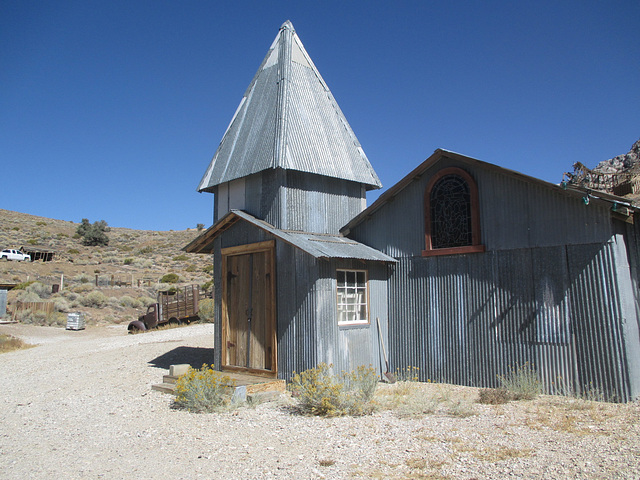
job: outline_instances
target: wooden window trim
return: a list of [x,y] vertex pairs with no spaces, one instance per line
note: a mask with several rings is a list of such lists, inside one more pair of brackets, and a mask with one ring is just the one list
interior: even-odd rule
[[[479,217],[479,200],[477,184],[471,175],[463,169],[456,167],[448,167],[437,172],[430,180],[427,185],[424,196],[425,245],[425,250],[422,251],[422,257],[449,255],[471,253],[480,253],[486,251],[485,246],[481,244],[481,235]],[[433,186],[442,178],[447,175],[457,175],[464,179],[469,188],[471,207],[471,216],[472,244],[467,246],[432,249],[431,234],[431,216],[430,199]]]
[[370,294],[369,275],[368,270],[358,269],[340,268],[336,268],[336,313],[338,313],[339,296],[338,295],[337,272],[341,271],[346,272],[363,272],[365,275],[365,292],[366,298],[365,302],[367,311],[366,312],[366,320],[356,321],[337,321],[337,325],[340,327],[361,326],[370,325]]

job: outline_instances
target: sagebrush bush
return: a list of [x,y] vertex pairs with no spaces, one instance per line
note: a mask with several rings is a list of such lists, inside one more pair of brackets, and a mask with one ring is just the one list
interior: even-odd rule
[[51,285],[46,285],[39,282],[35,282],[26,287],[26,292],[32,292],[38,295],[39,298],[45,299],[50,297],[52,293]]
[[175,407],[185,409],[196,413],[220,411],[230,407],[231,399],[235,386],[235,382],[229,377],[214,370],[205,363],[200,369],[194,369],[190,367],[187,373],[179,377],[176,383],[176,397],[174,403]]
[[18,300],[22,302],[39,302],[43,300],[37,295],[37,293],[25,290],[26,291],[20,292],[20,293],[17,297]]
[[530,400],[535,398],[543,392],[543,386],[537,375],[536,371],[530,363],[526,363],[513,369],[505,375],[498,375],[498,379],[502,387],[508,391],[514,400]]
[[328,416],[353,415],[360,415],[372,412],[373,406],[371,401],[378,383],[378,378],[374,368],[361,366],[351,372],[343,372],[339,375],[333,374],[332,365],[321,363],[316,367],[293,375],[290,388],[302,411],[309,414]]
[[108,299],[102,292],[98,291],[92,291],[82,298],[81,303],[85,306],[89,307],[100,308],[106,305],[108,301]]
[[511,394],[507,389],[503,388],[485,388],[479,390],[478,395],[478,402],[483,404],[496,405],[503,404],[509,402],[512,398]]
[[42,311],[32,311],[28,309],[20,312],[16,315],[17,319],[20,323],[42,326],[66,326],[66,315],[59,312],[55,312],[48,314]]
[[139,308],[143,305],[139,299],[135,299],[130,296],[126,295],[120,297],[119,302],[120,305],[127,308]]
[[173,273],[168,273],[163,276],[160,280],[161,283],[167,283],[171,284],[176,283],[179,281],[179,277],[177,274]]
[[67,312],[70,310],[71,306],[70,302],[66,299],[63,297],[55,297],[53,300],[55,310],[59,312]]
[[214,300],[207,298],[199,301],[199,306],[198,315],[201,321],[206,322],[213,322],[214,318]]

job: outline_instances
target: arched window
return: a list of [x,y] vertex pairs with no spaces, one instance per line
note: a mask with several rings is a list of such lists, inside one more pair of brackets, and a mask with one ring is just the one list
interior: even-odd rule
[[441,170],[428,182],[424,200],[425,232],[425,250],[422,252],[423,256],[445,255],[463,253],[483,252],[485,248],[480,242],[480,230],[478,208],[478,193],[476,184],[472,177],[465,171],[459,168],[452,167]]

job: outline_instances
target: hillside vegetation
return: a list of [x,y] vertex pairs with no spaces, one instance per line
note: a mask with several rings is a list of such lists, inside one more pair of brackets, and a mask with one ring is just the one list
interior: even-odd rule
[[[180,231],[146,231],[112,227],[108,233],[109,246],[85,246],[76,231],[80,223],[46,218],[0,209],[0,249],[25,247],[56,252],[53,261],[18,262],[12,261],[0,261],[0,284],[25,284],[25,288],[10,290],[8,296],[8,317],[12,314],[18,301],[29,302],[45,301],[54,303],[55,312],[46,317],[41,314],[24,315],[20,322],[65,325],[67,312],[84,312],[89,324],[120,323],[132,321],[146,309],[146,304],[154,302],[158,291],[171,287],[194,284],[211,286],[212,257],[208,255],[188,254],[181,249],[200,234],[197,228]],[[161,278],[168,274],[176,274],[179,280],[174,284],[161,283]],[[60,292],[53,294],[54,285],[58,285]],[[103,219],[89,219],[93,222]]]

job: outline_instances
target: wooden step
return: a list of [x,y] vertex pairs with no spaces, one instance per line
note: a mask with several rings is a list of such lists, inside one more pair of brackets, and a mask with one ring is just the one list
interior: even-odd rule
[[[286,384],[285,380],[265,377],[240,373],[220,372],[224,375],[230,377],[235,387],[234,398],[241,401],[268,401],[276,398],[282,393],[286,391]],[[163,383],[151,385],[152,390],[158,391],[175,395],[175,386],[176,382],[179,377],[174,375],[163,375]]]

